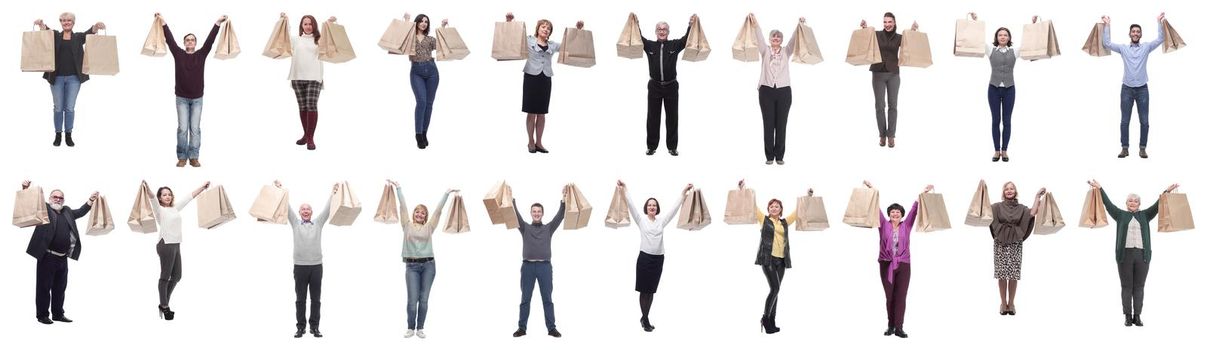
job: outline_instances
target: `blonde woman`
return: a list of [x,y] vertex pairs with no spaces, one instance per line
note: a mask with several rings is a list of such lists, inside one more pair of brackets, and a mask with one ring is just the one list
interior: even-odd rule
[[[43,79],[47,80],[51,87],[54,107],[53,112],[53,118],[55,129],[55,138],[52,145],[59,147],[64,140],[67,146],[71,147],[75,145],[72,135],[75,117],[75,105],[80,88],[83,83],[89,80],[89,76],[83,73],[82,64],[87,35],[106,28],[104,22],[98,22],[84,32],[72,32],[77,18],[72,12],[64,12],[58,17],[62,30],[54,30],[55,66],[55,71],[43,73]],[[39,18],[33,24],[43,30],[51,29]]]
[[410,216],[405,215],[407,207],[400,184],[392,179],[387,181],[394,189],[403,214],[399,220],[404,234],[402,257],[406,265],[407,305],[407,330],[404,336],[408,338],[415,336],[425,339],[424,327],[428,306],[428,300],[436,272],[436,268],[431,240],[433,232],[437,229],[442,210],[450,194],[459,190],[448,189],[433,212],[424,205],[417,205]]

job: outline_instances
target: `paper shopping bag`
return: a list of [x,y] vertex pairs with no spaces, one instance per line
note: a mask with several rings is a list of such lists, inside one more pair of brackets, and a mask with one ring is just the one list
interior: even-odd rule
[[711,52],[710,46],[699,21],[698,17],[690,26],[688,35],[686,39],[685,47],[682,53],[682,59],[685,61],[694,62],[705,61]]
[[881,63],[882,57],[879,48],[876,32],[873,28],[869,27],[853,31],[850,39],[846,57],[846,62],[852,65],[867,65]]
[[115,36],[90,34],[86,36],[86,41],[82,66],[82,73],[90,75],[116,75],[119,71],[119,67],[117,45]]
[[631,13],[623,28],[617,43],[617,48],[618,56],[623,58],[638,59],[643,57],[644,53],[644,44],[636,16]]
[[405,21],[398,19],[393,19],[382,36],[379,41],[378,46],[392,53],[408,55],[413,55],[415,52],[415,27],[414,22]]
[[733,59],[743,62],[756,62],[760,61],[761,57],[759,50],[757,35],[757,29],[752,19],[747,19],[741,27],[732,47],[733,55]]
[[829,228],[828,218],[822,197],[807,196],[797,197],[795,230],[800,231],[820,231]]
[[55,43],[53,30],[36,30],[23,32],[21,52],[21,68],[22,72],[53,72],[55,69]]
[[1185,193],[1165,193],[1160,196],[1158,206],[1158,232],[1174,232],[1194,229],[1194,224],[1191,210]]
[[1049,20],[1042,20],[1035,23],[1024,25],[1024,33],[1020,57],[1025,60],[1032,60],[1052,58],[1061,54],[1055,31],[1051,21]]
[[916,229],[920,232],[932,232],[942,230],[950,229],[951,225],[943,196],[936,193],[924,193],[919,196],[919,209],[916,221]]
[[611,228],[616,228],[631,226],[631,216],[626,197],[625,192],[618,187],[615,191],[608,209],[605,221],[605,226]]
[[796,31],[793,35],[796,41],[793,47],[792,58],[792,62],[807,64],[815,64],[820,63],[824,60],[823,58],[813,31],[809,26],[802,22],[797,25]]
[[876,228],[880,228],[879,211],[879,195],[877,190],[864,187],[860,187],[853,190],[843,217],[843,222],[853,227]]
[[499,61],[514,60],[522,60],[528,58],[527,37],[526,23],[518,21],[512,21],[508,22],[496,22],[494,31],[492,47],[492,57]]
[[575,28],[566,28],[564,33],[563,40],[558,59],[558,63],[579,67],[588,68],[595,65],[595,54],[592,31],[586,30],[582,30]]
[[132,232],[143,233],[152,233],[157,232],[157,224],[153,205],[157,205],[154,201],[156,197],[149,188],[145,181],[141,183],[130,214],[127,222]]
[[346,181],[340,183],[332,197],[330,204],[333,211],[329,220],[329,223],[336,226],[347,226],[352,225],[361,211],[361,205],[358,199],[351,190]]
[[970,226],[989,227],[993,220],[993,216],[990,199],[987,186],[983,179],[978,185],[971,200],[968,211],[966,213],[965,224]]
[[223,60],[236,58],[241,53],[241,49],[231,21],[228,19],[221,25],[221,33],[218,37],[215,49],[215,53],[214,58]]
[[269,58],[280,59],[288,58],[292,56],[292,45],[290,37],[287,17],[282,17],[275,24],[263,51],[261,54]]
[[288,192],[285,190],[272,185],[264,185],[259,194],[254,201],[249,211],[249,215],[257,219],[257,221],[277,224],[284,224],[288,222],[289,200]]
[[1090,189],[1086,195],[1078,226],[1088,228],[1100,228],[1108,225],[1107,215],[1104,202],[1101,193],[1100,189]]
[[568,185],[567,194],[564,199],[566,207],[565,216],[563,222],[563,229],[568,230],[574,230],[586,227],[589,221],[592,208],[576,185],[572,183]]
[[1053,234],[1059,231],[1066,225],[1063,219],[1063,217],[1051,192],[1046,192],[1041,199],[1036,219],[1034,233],[1042,235]]
[[50,223],[47,206],[43,196],[43,190],[37,186],[30,186],[32,187],[17,191],[13,211],[13,225],[18,227],[23,228],[46,224]]
[[436,59],[441,61],[454,60],[461,60],[468,56],[470,52],[467,46],[456,29],[451,27],[442,27],[435,30],[435,35],[437,51],[437,55]]
[[198,217],[197,221],[200,228],[211,229],[232,221],[236,218],[235,212],[223,187],[220,185],[211,188],[202,193],[197,200]]
[[1171,26],[1167,20],[1162,23],[1166,35],[1162,45],[1163,53],[1171,53],[1187,45],[1178,32]]
[[518,220],[510,186],[503,181],[495,185],[493,189],[489,191],[483,201],[492,224],[504,224],[507,229],[514,229],[518,227]]
[[1103,44],[1103,37],[1105,29],[1105,23],[1096,23],[1082,48],[1083,51],[1095,57],[1109,56],[1112,51]]
[[680,210],[677,227],[685,230],[694,231],[702,229],[711,223],[711,217],[703,196],[699,189],[693,189],[688,193]]
[[164,23],[161,18],[156,18],[153,22],[146,39],[145,39],[141,53],[143,55],[155,57],[161,57],[166,55],[168,51],[165,34],[163,30]]
[[397,224],[400,220],[399,207],[393,186],[385,185],[374,217],[374,221],[389,224]]
[[984,57],[987,48],[984,40],[986,28],[984,22],[970,19],[961,19],[956,22],[955,36],[953,46],[953,55],[960,57]]
[[754,209],[758,206],[755,201],[755,194],[753,189],[737,189],[728,191],[724,217],[724,222],[731,225],[744,224],[756,224],[758,219]]
[[927,34],[916,30],[908,30],[903,32],[899,56],[899,65],[905,67],[911,67],[926,68],[933,64],[932,55]]
[[107,234],[113,230],[115,226],[112,217],[107,201],[104,196],[98,196],[90,211],[86,233],[88,235],[103,235]]
[[344,63],[357,57],[350,42],[344,26],[336,23],[325,21],[322,26],[322,35],[318,45],[319,59],[324,62],[335,63]]
[[469,223],[464,202],[460,194],[458,193],[453,196],[449,214],[442,232],[449,233],[464,233],[470,231]]

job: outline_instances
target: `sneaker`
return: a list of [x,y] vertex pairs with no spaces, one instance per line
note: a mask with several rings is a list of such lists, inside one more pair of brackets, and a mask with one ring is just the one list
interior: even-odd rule
[[423,339],[427,336],[425,335],[424,331],[421,329],[415,331],[415,334],[418,338]]
[[764,163],[767,165],[769,165],[773,164],[773,160],[768,160]]
[[405,332],[404,337],[405,338],[409,338],[413,337],[416,333],[415,330],[411,330],[409,329]]
[[785,164],[783,160],[777,160],[776,163],[778,165],[783,165]]

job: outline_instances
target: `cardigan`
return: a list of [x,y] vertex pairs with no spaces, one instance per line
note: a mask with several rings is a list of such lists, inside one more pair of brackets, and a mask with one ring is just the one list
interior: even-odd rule
[[796,32],[794,31],[792,38],[787,40],[782,46],[778,54],[773,53],[772,49],[768,45],[760,27],[756,27],[755,30],[761,59],[762,67],[759,82],[760,86],[767,86],[773,88],[780,88],[790,86],[790,79],[789,66],[792,54],[796,41]]
[[1105,208],[1107,212],[1117,224],[1117,232],[1115,252],[1115,257],[1117,264],[1122,262],[1129,222],[1134,218],[1139,222],[1142,236],[1144,257],[1146,263],[1150,262],[1152,254],[1150,236],[1150,221],[1158,215],[1159,202],[1155,203],[1146,209],[1135,212],[1121,209],[1114,205],[1108,198],[1104,189],[1100,187],[1099,190],[1103,200]]
[[888,281],[893,283],[893,275],[900,263],[910,263],[910,235],[916,216],[919,203],[915,201],[908,213],[902,220],[897,229],[899,235],[896,254],[893,253],[893,230],[892,225],[883,212],[880,213],[880,238],[879,261],[890,262],[889,268]]
[[[56,55],[70,54],[74,62],[76,74],[81,84],[89,80],[89,75],[82,73],[82,63],[84,55],[84,46],[86,42],[87,35],[94,34],[94,30],[91,28],[84,32],[73,32],[71,40],[67,43],[70,47],[70,53],[57,50],[65,43],[62,37],[62,32],[54,29],[54,46],[56,49]],[[43,78],[53,85],[57,77],[56,72],[44,72]]]

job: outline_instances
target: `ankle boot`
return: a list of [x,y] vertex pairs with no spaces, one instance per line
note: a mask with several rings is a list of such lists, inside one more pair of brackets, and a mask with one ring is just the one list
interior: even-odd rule
[[74,147],[75,143],[73,141],[71,132],[67,132],[66,131],[64,140],[65,144],[69,147]]
[[60,132],[56,132],[55,134],[55,138],[52,145],[57,147],[61,145],[62,139],[62,133]]
[[768,328],[772,331],[769,333],[776,333],[781,331],[781,327],[780,329],[776,324],[775,316],[773,313],[768,319]]
[[422,138],[422,134],[416,133],[415,136],[416,141],[418,149],[424,149],[425,145]]
[[306,132],[306,145],[308,150],[315,150],[314,136],[316,130],[318,115],[318,111],[312,111],[308,113],[308,129]]
[[421,132],[422,144],[423,144],[422,148],[425,148],[429,146],[429,141],[427,136],[426,131],[422,133]]
[[305,145],[307,142],[307,138],[306,134],[309,127],[308,116],[308,112],[300,111],[299,116],[303,131],[303,136],[295,142],[297,146],[298,145]]

